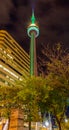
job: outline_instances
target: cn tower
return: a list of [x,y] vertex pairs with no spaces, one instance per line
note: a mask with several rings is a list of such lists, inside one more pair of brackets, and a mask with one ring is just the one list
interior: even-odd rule
[[33,76],[33,75],[37,76],[37,64],[36,51],[36,39],[39,35],[39,28],[36,23],[36,20],[34,15],[34,11],[32,11],[31,22],[32,23],[28,26],[27,31],[28,36],[31,38],[30,45],[30,75]]

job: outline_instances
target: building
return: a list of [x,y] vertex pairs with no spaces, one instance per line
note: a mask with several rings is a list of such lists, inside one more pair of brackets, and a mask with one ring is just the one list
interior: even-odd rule
[[32,10],[31,24],[29,25],[27,29],[27,33],[31,40],[30,43],[30,75],[32,76],[33,75],[37,76],[38,75],[37,70],[37,63],[36,50],[36,39],[39,35],[39,28],[36,23],[36,20],[34,14],[34,10]]
[[0,85],[5,85],[3,84],[8,85],[14,84],[14,81],[19,80],[21,80],[23,78],[25,79],[28,75],[29,77],[30,69],[30,58],[29,56],[19,44],[9,35],[9,33],[4,30],[0,30]]

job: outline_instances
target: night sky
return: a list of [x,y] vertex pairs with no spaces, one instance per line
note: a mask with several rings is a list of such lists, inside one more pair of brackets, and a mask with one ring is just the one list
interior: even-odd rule
[[35,11],[36,20],[37,20],[40,30],[40,35],[37,39],[37,51],[38,53],[41,48],[39,47],[43,44],[48,44],[52,45],[58,42],[63,43],[63,45],[67,48],[69,48],[69,0],[0,0],[0,29],[4,29],[8,31],[17,42],[28,52],[29,52],[30,40],[28,36],[27,35],[27,27],[30,21],[32,6],[34,7]]

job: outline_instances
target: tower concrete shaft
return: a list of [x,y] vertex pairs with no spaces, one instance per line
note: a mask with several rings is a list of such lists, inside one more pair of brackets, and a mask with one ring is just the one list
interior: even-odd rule
[[36,51],[36,42],[35,38],[35,34],[34,30],[31,34],[31,38],[30,49],[30,74],[33,75],[37,76],[37,64]]

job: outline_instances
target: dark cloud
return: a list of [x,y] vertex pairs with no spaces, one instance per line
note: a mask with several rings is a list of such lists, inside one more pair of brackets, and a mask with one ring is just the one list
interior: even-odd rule
[[0,0],[0,24],[4,24],[9,22],[10,18],[9,20],[9,13],[11,9],[13,6],[12,2],[10,1],[12,0]]
[[[37,14],[38,17],[40,17],[39,21],[40,25],[41,34],[39,35],[43,38],[40,38],[39,42],[43,42],[44,44],[44,41],[47,45],[47,42],[51,43],[51,44],[59,42],[63,42],[65,46],[69,47],[69,36],[68,38],[69,32],[69,11],[68,9],[69,5],[67,1],[64,1],[65,5],[64,7],[63,2],[58,1],[60,2],[57,1],[59,0],[49,0],[46,2],[44,1],[42,6],[42,4],[39,6],[39,10]],[[44,8],[44,12],[42,9],[44,6],[44,5],[46,6],[47,4],[47,9]],[[42,1],[40,2],[42,3]]]
[[14,23],[15,22],[19,19],[18,18],[16,14],[18,12],[14,9],[11,9],[10,14],[9,12],[10,21]]
[[29,4],[29,0],[12,0],[13,3],[15,7],[24,6],[28,6]]
[[68,7],[69,5],[69,0],[55,0],[56,5],[64,7]]
[[27,27],[30,21],[31,11],[32,9],[30,8],[34,7],[35,9],[35,14],[37,21],[39,25],[40,31],[40,35],[37,39],[37,49],[43,42],[43,44],[48,43],[53,44],[59,42],[63,42],[63,44],[67,47],[69,47],[69,0],[0,0],[0,29],[6,29],[15,39],[18,43],[24,47],[26,51],[29,51],[29,46],[30,40],[27,35]]

